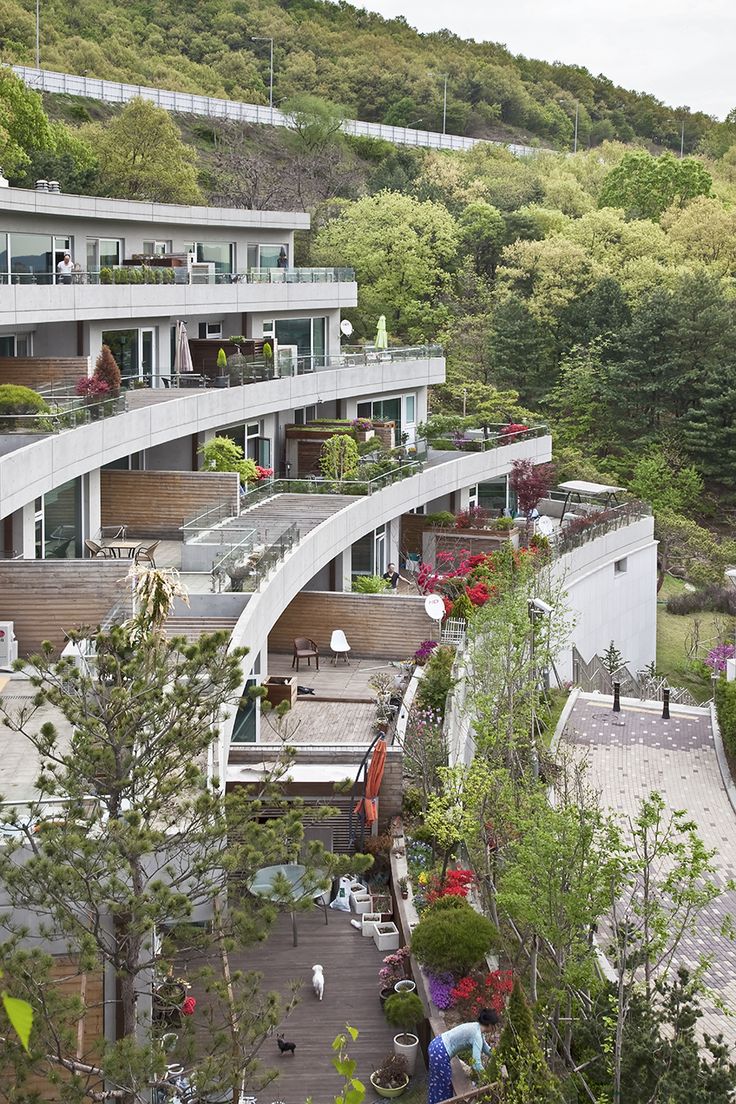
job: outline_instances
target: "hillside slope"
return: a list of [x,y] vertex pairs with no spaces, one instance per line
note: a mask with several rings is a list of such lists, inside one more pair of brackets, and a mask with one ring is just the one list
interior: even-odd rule
[[[625,90],[581,67],[548,63],[514,56],[501,45],[462,39],[448,31],[421,35],[400,18],[388,20],[340,1],[314,0],[127,0],[43,0],[41,23],[41,63],[46,68],[258,102],[268,101],[269,43],[253,41],[254,36],[274,38],[274,100],[277,105],[297,93],[311,93],[341,105],[351,117],[441,130],[444,74],[448,74],[447,130],[480,137],[535,139],[567,149],[572,144],[576,102],[579,106],[579,142],[584,147],[608,139],[639,140],[679,149],[683,118],[686,150],[694,150],[714,123],[708,115],[665,106],[653,96]],[[3,60],[29,64],[34,62],[35,0],[4,0],[0,7],[0,40]]]

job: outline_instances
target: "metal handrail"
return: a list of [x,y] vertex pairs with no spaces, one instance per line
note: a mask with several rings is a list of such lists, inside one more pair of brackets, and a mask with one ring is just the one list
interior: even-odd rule
[[395,468],[371,479],[336,480],[314,477],[300,479],[284,478],[264,480],[256,487],[241,496],[241,513],[262,501],[265,498],[281,494],[332,494],[361,497],[372,494],[391,484],[420,473],[423,469],[423,464],[419,461],[411,461],[404,463],[397,461]]
[[355,271],[347,267],[259,268],[239,272],[214,272],[190,271],[187,267],[170,268],[159,265],[116,265],[92,270],[77,270],[67,274],[51,272],[0,272],[0,285],[25,286],[70,286],[91,285],[96,286],[143,285],[148,286],[195,285],[234,285],[340,283],[355,282]]

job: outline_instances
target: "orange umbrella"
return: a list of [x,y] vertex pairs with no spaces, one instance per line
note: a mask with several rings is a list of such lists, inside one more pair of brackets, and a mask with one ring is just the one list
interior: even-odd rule
[[375,745],[371,762],[366,775],[365,790],[365,796],[358,801],[354,810],[355,814],[363,813],[366,825],[372,825],[377,818],[377,807],[376,802],[379,794],[383,776],[387,751],[386,739],[380,738]]

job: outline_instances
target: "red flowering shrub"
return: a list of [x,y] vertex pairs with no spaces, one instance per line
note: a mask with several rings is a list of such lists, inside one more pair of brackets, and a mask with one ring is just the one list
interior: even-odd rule
[[428,905],[432,904],[442,897],[459,897],[466,898],[470,887],[474,879],[472,870],[452,869],[446,872],[444,882],[436,874],[431,880],[425,896]]
[[529,427],[525,425],[516,423],[510,423],[503,426],[501,430],[502,435],[509,436],[528,431]]
[[256,480],[259,481],[272,477],[274,473],[274,468],[266,468],[256,464]]
[[474,506],[458,513],[455,518],[455,527],[459,529],[480,528],[484,527],[489,517],[488,511],[478,506]]
[[189,1016],[193,1015],[196,1007],[196,999],[191,996],[187,996],[183,1002],[181,1009],[181,1013],[185,1016]]
[[468,975],[460,979],[451,991],[450,996],[461,1014],[469,1019],[476,1019],[481,1009],[490,1007],[500,1015],[504,1010],[507,998],[513,987],[513,970],[495,970],[479,980]]
[[460,979],[451,991],[451,996],[455,1002],[469,1000],[475,995],[478,988],[478,983],[470,977],[467,976]]
[[474,606],[478,607],[482,606],[488,601],[490,596],[488,588],[484,582],[479,582],[472,586],[466,588],[466,594]]

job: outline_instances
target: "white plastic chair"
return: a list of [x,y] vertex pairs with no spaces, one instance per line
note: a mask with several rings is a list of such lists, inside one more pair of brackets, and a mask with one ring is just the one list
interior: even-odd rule
[[347,664],[349,660],[348,654],[351,649],[343,630],[337,629],[332,631],[330,643],[330,647],[332,652],[332,661],[333,665],[337,663],[338,658],[342,657]]

